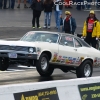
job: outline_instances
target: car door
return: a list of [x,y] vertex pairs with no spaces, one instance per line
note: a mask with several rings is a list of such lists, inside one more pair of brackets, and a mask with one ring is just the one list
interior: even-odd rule
[[88,56],[88,48],[82,46],[80,42],[79,43],[78,39],[74,38],[74,42],[75,48],[77,52],[77,56],[79,57],[80,61],[81,62],[75,64],[79,65],[86,56]]
[[[74,46],[74,42],[73,41],[74,39],[75,38],[69,35],[63,35],[60,40],[59,47],[59,55],[58,62],[61,64],[67,65],[71,66],[69,65],[73,66],[74,65],[75,67],[75,62],[78,60],[79,61],[77,54],[77,50]],[[77,65],[77,64],[76,63],[76,65]]]

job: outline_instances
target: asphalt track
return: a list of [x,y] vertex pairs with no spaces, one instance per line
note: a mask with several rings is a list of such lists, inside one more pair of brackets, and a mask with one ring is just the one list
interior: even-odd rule
[[[30,9],[26,9],[26,10],[22,8],[20,9],[16,9],[16,8],[13,10],[0,10],[0,39],[9,40],[17,40],[21,38],[26,32],[31,31],[35,31],[31,28],[32,11]],[[23,66],[11,65],[7,71],[0,71],[0,85],[12,84],[21,83],[38,82],[48,81],[55,80],[61,80],[66,79],[66,80],[70,79],[77,78],[75,74],[69,72],[67,73],[63,73],[61,70],[57,69],[56,68],[52,76],[48,78],[44,78],[39,75],[36,70],[35,67],[29,67]],[[88,15],[89,12],[87,11],[78,11],[75,9],[71,9],[72,14],[76,20],[77,22],[77,28],[76,33],[81,33],[82,31],[82,29],[83,23],[85,19]],[[40,30],[51,31],[58,31],[53,27],[55,27],[54,14],[53,12],[52,15],[51,29],[42,29]],[[93,74],[93,76],[100,76],[100,68],[95,68]],[[40,23],[42,27],[44,23],[44,13],[43,12],[40,19]],[[99,19],[100,17],[100,12],[98,11],[96,11],[96,14]],[[65,8],[63,11],[63,17],[64,15]],[[68,8],[67,10],[69,10]],[[36,28],[35,30],[37,30]],[[93,9],[94,11],[94,8]]]

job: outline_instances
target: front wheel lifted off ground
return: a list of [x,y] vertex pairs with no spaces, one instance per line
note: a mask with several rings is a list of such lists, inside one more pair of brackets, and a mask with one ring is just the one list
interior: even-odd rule
[[93,63],[89,60],[87,60],[83,62],[76,70],[77,79],[78,78],[87,77],[91,77],[93,72]]
[[39,59],[36,63],[36,68],[39,74],[44,77],[48,77],[51,76],[54,70],[54,68],[53,67],[49,65],[49,59],[47,54],[43,53],[43,55],[42,53]]
[[2,59],[4,58],[0,58],[0,70],[3,71],[7,70],[7,69],[9,66],[9,60],[6,58]]

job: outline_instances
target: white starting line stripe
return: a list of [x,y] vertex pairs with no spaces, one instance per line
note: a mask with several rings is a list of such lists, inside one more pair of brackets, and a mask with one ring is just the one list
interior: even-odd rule
[[[36,67],[32,67],[22,66],[17,66],[19,67],[15,67],[15,69],[13,68],[9,68],[5,71],[0,71],[0,73],[11,72],[19,72],[24,71],[30,69],[36,69]],[[22,69],[19,68],[24,68]]]
[[33,67],[21,66],[17,66],[21,68],[31,69],[35,69],[36,67],[35,66]]
[[17,70],[13,69],[9,69],[6,71],[0,71],[0,73],[4,73],[15,72],[19,72],[24,71],[26,70]]
[[[96,12],[100,12],[100,10],[92,10]],[[92,11],[90,10],[83,10],[86,11]]]
[[3,72],[15,72],[24,71],[26,70],[19,70],[13,69],[9,69],[6,71]]

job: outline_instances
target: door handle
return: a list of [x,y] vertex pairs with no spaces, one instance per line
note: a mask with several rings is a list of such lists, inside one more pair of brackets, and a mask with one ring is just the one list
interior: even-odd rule
[[76,51],[77,51],[77,49],[73,49]]

